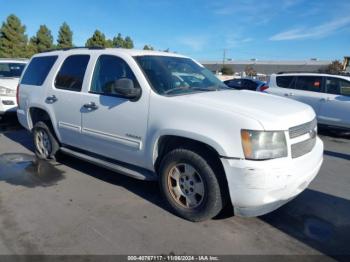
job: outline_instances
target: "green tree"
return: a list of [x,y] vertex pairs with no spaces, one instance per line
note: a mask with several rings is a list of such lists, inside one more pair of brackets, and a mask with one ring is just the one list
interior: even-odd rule
[[53,37],[50,30],[48,29],[46,25],[40,25],[40,27],[36,34],[36,36],[33,36],[30,40],[30,42],[28,48],[30,51],[28,52],[35,52],[33,53],[39,52],[43,52],[51,49],[54,47],[53,42]]
[[117,36],[113,38],[113,47],[122,48],[124,48],[125,44],[125,40],[124,39],[120,33],[119,32]]
[[98,30],[96,30],[92,36],[92,37],[88,39],[85,45],[87,47],[107,47],[107,43],[108,45],[106,38],[104,34]]
[[220,70],[223,75],[233,75],[234,73],[234,72],[233,68],[227,65],[225,65],[220,69],[222,70]]
[[59,30],[57,42],[57,47],[60,48],[69,48],[73,47],[73,41],[72,43],[73,33],[69,26],[65,21],[61,26]]
[[338,74],[342,73],[342,72],[344,68],[343,69],[343,64],[338,60],[333,60],[335,61],[331,61],[333,62],[327,66],[325,70],[324,68],[324,72],[328,74]]
[[124,41],[124,48],[130,49],[134,48],[134,44],[132,39],[128,36],[127,36]]
[[12,14],[7,17],[6,22],[3,23],[0,29],[0,57],[10,58],[21,57],[26,57],[26,53],[27,37],[25,34],[25,30],[26,30],[25,26],[21,24],[21,22],[19,18]]
[[154,50],[154,48],[150,45],[145,45],[143,48],[143,50]]

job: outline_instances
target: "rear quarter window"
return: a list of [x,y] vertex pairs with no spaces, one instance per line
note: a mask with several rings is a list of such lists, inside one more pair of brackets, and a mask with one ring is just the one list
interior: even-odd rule
[[41,86],[44,82],[48,74],[56,61],[58,56],[46,56],[42,57],[37,57],[33,58],[25,71],[24,75],[22,79],[21,84],[28,85],[32,85]]
[[278,87],[287,88],[293,88],[292,86],[294,81],[292,80],[294,80],[294,76],[277,76],[276,79],[276,83]]

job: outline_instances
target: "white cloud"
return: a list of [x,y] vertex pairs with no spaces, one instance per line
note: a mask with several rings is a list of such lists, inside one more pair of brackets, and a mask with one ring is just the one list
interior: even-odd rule
[[181,44],[190,47],[192,50],[197,51],[201,51],[204,47],[205,45],[208,41],[208,37],[204,36],[184,36],[186,37],[179,38],[178,41]]
[[270,37],[270,40],[275,41],[296,40],[303,39],[318,38],[322,38],[332,34],[336,32],[346,26],[350,24],[350,17],[342,17],[331,21],[317,26],[306,28],[304,27],[296,28],[282,32],[279,33]]

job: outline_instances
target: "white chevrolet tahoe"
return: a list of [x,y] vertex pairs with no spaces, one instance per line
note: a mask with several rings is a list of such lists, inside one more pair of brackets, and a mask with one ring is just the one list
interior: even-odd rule
[[16,106],[17,108],[16,99],[16,89],[18,85],[19,79],[26,65],[26,61],[18,59],[0,59],[0,115],[12,112],[16,112]]
[[214,217],[228,204],[232,204],[236,215],[247,216],[258,216],[274,210],[301,193],[315,177],[323,161],[323,144],[317,136],[315,114],[310,106],[291,100],[257,92],[230,90],[209,71],[192,59],[181,55],[160,52],[117,49],[86,49],[82,48],[42,53],[34,56],[27,67],[20,82],[18,117],[21,124],[33,133],[36,155],[42,159],[51,159],[59,151],[96,164],[125,175],[144,180],[158,180],[165,199],[175,213],[191,221],[200,221]]

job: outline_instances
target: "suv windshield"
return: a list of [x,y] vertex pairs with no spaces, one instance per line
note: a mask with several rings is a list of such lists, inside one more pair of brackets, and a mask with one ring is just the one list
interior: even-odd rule
[[25,66],[25,64],[23,63],[0,63],[0,77],[18,78],[20,77]]
[[227,89],[227,86],[218,79],[210,71],[188,58],[164,56],[136,56],[135,59],[144,72],[154,90],[161,95],[171,95],[186,94],[196,92],[214,91],[222,89]]

